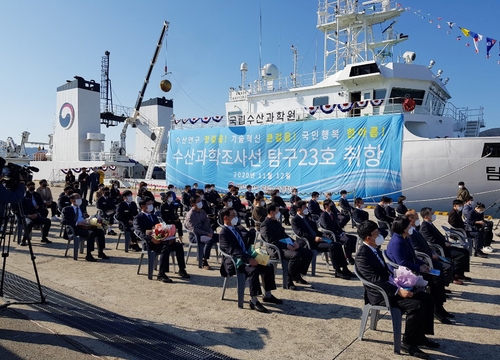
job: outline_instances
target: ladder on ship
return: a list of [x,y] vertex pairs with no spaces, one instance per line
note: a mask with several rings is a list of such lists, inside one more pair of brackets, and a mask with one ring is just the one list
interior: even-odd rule
[[145,176],[145,180],[149,180],[152,179],[153,172],[156,165],[158,161],[158,158],[165,130],[165,127],[161,126],[160,127],[150,128],[155,135],[156,133],[156,138],[154,141],[154,145],[153,147],[151,156],[148,163],[148,168]]

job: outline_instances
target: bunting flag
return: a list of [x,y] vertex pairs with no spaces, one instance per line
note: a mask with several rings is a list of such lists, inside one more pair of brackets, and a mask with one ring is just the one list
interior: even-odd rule
[[490,56],[490,52],[493,46],[496,44],[497,41],[498,40],[487,37],[486,40],[486,56],[489,60]]
[[200,120],[205,124],[206,124],[210,122],[211,121],[211,117],[204,117]]
[[459,27],[462,32],[466,37],[470,36],[470,30],[467,30],[469,29]]
[[481,34],[478,34],[474,32],[470,31],[470,35],[474,40],[473,44],[474,44],[476,54],[477,53],[479,53],[479,50],[478,45],[479,41],[482,41],[483,37]]
[[353,105],[353,103],[345,103],[341,104],[338,104],[338,107],[340,111],[345,112],[350,111]]
[[321,105],[320,107],[322,112],[326,114],[330,114],[331,113],[335,110],[336,106],[335,104],[331,105]]
[[116,166],[112,165],[111,166],[110,164],[109,169],[113,171],[116,170]]
[[453,22],[447,22],[448,25],[450,29],[453,29],[453,26],[456,24]]
[[317,106],[312,106],[308,107],[305,107],[305,111],[306,109],[309,113],[309,114],[313,116],[317,111],[319,107]]
[[456,39],[456,40],[460,41],[462,37],[461,35],[458,35]]
[[355,107],[361,109],[362,109],[366,108],[369,102],[370,101],[364,100],[366,101],[359,101],[355,103]]

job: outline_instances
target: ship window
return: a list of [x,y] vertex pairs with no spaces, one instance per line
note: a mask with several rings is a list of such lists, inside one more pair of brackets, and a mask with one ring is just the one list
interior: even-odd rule
[[371,64],[367,64],[356,66],[354,66],[351,68],[349,77],[372,74],[375,73],[380,73],[380,71],[376,63],[369,63]]
[[422,105],[425,93],[425,90],[421,90],[404,88],[396,88],[396,87],[391,90],[389,102],[395,104],[402,104],[407,94],[408,95],[415,100],[416,105]]
[[368,100],[371,99],[371,94],[370,92],[366,92],[365,94],[364,92],[363,98],[364,100]]
[[482,157],[486,156],[487,155],[491,152],[490,158],[500,158],[500,143],[485,143],[483,148]]
[[317,97],[313,98],[313,106],[329,105],[329,97],[327,96],[323,96],[321,97]]
[[375,89],[373,93],[374,93],[373,99],[385,99],[387,91],[387,89]]

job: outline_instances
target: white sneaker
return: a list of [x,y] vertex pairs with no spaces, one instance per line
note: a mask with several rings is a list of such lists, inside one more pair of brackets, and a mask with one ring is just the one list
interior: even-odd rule
[[60,221],[60,219],[56,216],[54,216],[50,219],[53,221]]
[[488,253],[492,253],[494,251],[492,247],[491,246],[488,246],[484,247],[480,250],[482,250],[482,252]]

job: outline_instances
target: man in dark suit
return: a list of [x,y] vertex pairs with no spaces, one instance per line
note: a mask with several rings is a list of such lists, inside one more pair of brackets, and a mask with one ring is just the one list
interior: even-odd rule
[[351,255],[356,251],[357,240],[356,236],[346,234],[340,226],[338,219],[334,214],[332,210],[332,206],[333,202],[330,198],[323,201],[324,211],[320,217],[319,222],[321,228],[331,231],[334,235],[333,241],[343,244],[343,252],[348,262],[352,265],[354,264],[354,260]]
[[466,226],[462,218],[462,212],[464,204],[462,200],[456,199],[453,202],[453,209],[449,212],[448,217],[448,223],[454,228],[461,229],[465,231],[468,238],[473,238],[474,242],[475,250],[474,255],[483,258],[489,257],[482,251],[484,244],[484,238],[483,234],[474,227],[470,226]]
[[108,235],[117,235],[112,229],[113,222],[116,209],[115,201],[110,197],[110,189],[105,186],[103,196],[99,198],[96,204],[96,208],[102,211],[103,216],[109,224],[108,231]]
[[87,238],[87,250],[86,261],[95,262],[96,260],[91,253],[94,249],[94,238],[97,238],[98,246],[98,257],[102,259],[110,259],[103,251],[105,246],[105,235],[103,229],[95,229],[89,230],[83,226],[87,225],[85,218],[89,216],[80,209],[82,202],[81,196],[77,193],[73,193],[69,197],[71,205],[67,206],[62,210],[63,222],[64,225],[69,225],[74,226],[75,234],[83,238]]
[[23,246],[27,245],[27,240],[32,231],[33,227],[36,225],[42,226],[42,237],[41,242],[47,244],[53,243],[47,238],[51,225],[51,220],[47,218],[48,211],[40,194],[35,191],[35,183],[31,181],[27,185],[27,191],[22,202],[22,206],[26,220],[26,227],[24,230],[23,238],[21,244]]
[[491,247],[491,243],[493,238],[493,222],[484,219],[485,204],[478,202],[475,207],[474,211],[471,212],[467,221],[468,226],[470,226],[470,235],[477,233],[482,240],[475,243],[475,256],[485,257],[486,255],[484,252],[490,253],[494,251]]
[[446,300],[444,288],[444,274],[436,275],[430,274],[430,268],[425,262],[416,257],[415,252],[411,243],[409,236],[413,231],[410,220],[406,216],[402,216],[395,219],[392,226],[392,229],[394,233],[387,247],[386,253],[388,258],[393,262],[409,269],[414,273],[419,274],[428,282],[431,294],[434,301],[434,316],[442,323],[447,324],[451,324],[450,318],[454,318],[454,315],[449,313],[444,309],[443,304]]
[[415,210],[408,210],[405,215],[410,221],[410,223],[413,229],[410,235],[410,240],[415,251],[421,252],[427,254],[431,258],[434,269],[440,270],[444,277],[445,285],[448,286],[453,280],[453,273],[454,269],[452,263],[448,260],[444,258],[441,260],[439,255],[432,249],[419,231],[420,226],[420,222],[417,214]]
[[330,192],[326,192],[325,195],[326,199],[332,200],[331,210],[337,217],[339,221],[340,227],[342,228],[350,221],[350,217],[349,216],[345,216],[340,212],[335,204],[332,199],[332,193]]
[[[245,273],[250,284],[250,297],[251,295],[250,309],[262,312],[268,312],[266,308],[257,300],[257,296],[262,295],[259,275],[263,275],[265,294],[262,301],[270,303],[281,304],[282,300],[278,299],[271,294],[271,291],[276,289],[274,273],[274,269],[272,265],[259,265],[256,260],[248,254],[248,250],[238,229],[235,227],[238,222],[238,215],[235,209],[231,208],[226,208],[221,211],[224,225],[221,230],[219,236],[221,250],[233,257],[233,259],[239,259],[243,263],[238,267],[237,271]],[[221,273],[224,277],[227,274],[234,275],[236,271],[232,260],[227,258],[221,265]]]
[[159,269],[157,280],[166,283],[174,282],[165,274],[169,271],[169,255],[171,251],[175,252],[179,269],[178,273],[181,278],[188,279],[190,278],[186,271],[183,246],[181,243],[177,242],[175,238],[170,240],[165,240],[157,239],[151,236],[151,232],[155,225],[159,223],[159,220],[157,216],[153,214],[154,208],[153,204],[155,200],[145,197],[147,198],[141,198],[139,204],[141,211],[138,215],[134,217],[133,224],[134,230],[139,238],[145,241],[149,250],[153,250],[157,254],[163,255],[160,260]]
[[138,239],[133,230],[133,218],[138,214],[138,210],[137,205],[133,200],[132,192],[129,190],[125,190],[123,193],[123,201],[118,204],[116,208],[116,218],[122,231],[129,231],[131,239],[130,242],[129,249],[138,252],[142,250],[138,243]]
[[391,226],[394,219],[394,218],[388,216],[386,209],[389,205],[390,201],[390,198],[383,196],[380,201],[376,206],[374,210],[374,213],[376,218],[379,222],[379,226],[383,229],[385,229],[389,230],[389,229],[385,223],[386,221]]
[[93,172],[89,174],[87,181],[88,181],[88,185],[90,190],[88,199],[89,205],[93,205],[94,193],[98,190],[99,180],[99,174],[96,167],[93,170]]
[[319,196],[319,193],[315,191],[311,193],[311,199],[307,205],[308,210],[310,215],[315,215],[319,217],[321,215],[322,211],[320,207],[320,205],[317,200]]
[[180,242],[183,242],[183,227],[176,210],[177,208],[174,202],[174,191],[169,191],[162,196],[163,203],[160,207],[160,211],[161,217],[166,224],[174,224],[177,230]]
[[364,205],[364,201],[363,199],[358,197],[359,198],[356,198],[354,203],[355,207],[352,214],[353,214],[353,220],[358,224],[362,223],[364,221],[369,220],[369,214],[364,209],[363,211]]
[[463,274],[470,271],[470,258],[468,250],[462,248],[454,247],[446,239],[444,235],[437,229],[433,223],[436,217],[432,208],[426,207],[421,209],[420,215],[424,221],[422,223],[419,231],[427,242],[439,245],[443,248],[446,258],[450,258],[452,260],[454,267],[454,279],[471,281],[471,277],[467,277]]
[[74,191],[74,188],[71,186],[65,186],[64,191],[59,195],[57,205],[60,212],[67,206],[71,205],[71,203],[69,197]]
[[[293,282],[293,279],[302,279],[301,276],[306,274],[311,261],[313,254],[311,250],[301,247],[298,242],[291,242],[289,235],[285,231],[279,220],[281,216],[280,207],[274,203],[270,203],[267,207],[268,214],[266,218],[262,223],[260,232],[263,240],[276,246],[281,251],[281,257],[288,260],[288,280],[287,288],[291,290],[298,290]],[[273,249],[269,249],[270,257],[278,257],[274,254]]]
[[319,252],[328,252],[335,270],[335,277],[339,277],[348,280],[355,275],[348,270],[347,263],[341,244],[335,241],[335,239],[328,239],[319,231],[315,222],[309,220],[307,216],[310,213],[306,202],[301,200],[297,204],[297,215],[291,219],[292,229],[296,235],[300,237],[297,241],[301,246],[305,247],[304,241],[307,241],[311,249],[317,250]]
[[348,200],[347,199],[347,191],[345,190],[341,190],[340,193],[341,197],[339,200],[339,204],[341,208],[341,211],[344,216],[348,216],[350,217],[354,208],[350,205]]
[[[427,359],[428,355],[420,350],[419,345],[423,345],[432,348],[438,348],[439,344],[426,337],[425,334],[434,335],[433,322],[434,310],[432,296],[424,292],[414,292],[397,287],[392,280],[392,273],[388,268],[379,249],[384,240],[379,233],[377,224],[372,221],[368,220],[361,223],[357,228],[358,235],[363,240],[363,244],[358,251],[355,260],[355,264],[358,274],[368,281],[382,288],[386,293],[392,307],[397,307],[407,314],[406,325],[403,338],[402,349],[407,352],[412,356]],[[365,287],[365,302],[375,305],[384,303],[383,295],[378,291],[369,287]]]

